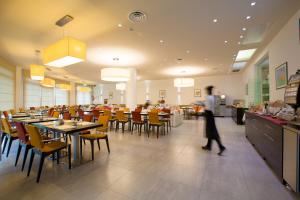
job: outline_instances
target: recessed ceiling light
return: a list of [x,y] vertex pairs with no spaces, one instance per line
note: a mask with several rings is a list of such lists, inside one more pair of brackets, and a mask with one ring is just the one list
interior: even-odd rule
[[218,22],[218,19],[214,19],[213,21],[214,23]]
[[244,68],[247,63],[248,62],[235,62],[232,67],[234,69],[240,69]]
[[245,50],[241,50],[239,51],[237,56],[236,59],[237,62],[243,61],[247,61],[248,60],[252,57],[256,50],[257,49],[249,49]]
[[244,27],[244,28],[241,29],[244,31],[248,30]]
[[161,40],[158,42],[162,43],[165,41]]
[[245,37],[242,35],[240,35],[241,40],[243,38]]
[[226,40],[223,42],[226,44],[229,42]]
[[238,45],[241,45],[241,42],[238,42]]
[[118,26],[120,29],[123,25],[122,24],[118,24]]
[[246,19],[249,20],[251,19],[251,16],[247,16]]
[[255,6],[256,4],[256,2],[251,2],[251,6]]
[[206,61],[208,61],[208,58],[203,59]]
[[236,57],[236,54],[232,55],[235,57]]
[[186,53],[189,54],[190,52],[190,50],[186,50]]

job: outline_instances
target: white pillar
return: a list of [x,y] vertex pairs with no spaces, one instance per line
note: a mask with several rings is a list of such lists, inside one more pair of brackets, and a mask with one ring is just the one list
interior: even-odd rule
[[146,97],[145,96],[147,102],[148,101],[150,100],[150,85],[151,81],[149,80],[145,80],[145,87]]
[[23,68],[19,66],[17,66],[16,69],[16,76],[15,89],[16,93],[15,98],[15,109],[18,110],[20,108],[24,108],[24,94],[23,81],[24,83],[23,76]]
[[126,103],[127,107],[133,110],[134,109],[135,109],[137,102],[137,88],[136,83],[137,77],[137,73],[135,68],[130,68],[128,69],[130,73],[130,78],[128,82],[127,81],[126,94]]
[[181,89],[179,86],[177,89],[177,105],[180,105],[181,103]]
[[69,105],[76,105],[76,86],[75,82],[70,82],[71,87],[70,94]]

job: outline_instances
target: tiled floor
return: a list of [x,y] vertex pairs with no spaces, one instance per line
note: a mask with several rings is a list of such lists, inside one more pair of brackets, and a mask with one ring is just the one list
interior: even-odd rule
[[[0,199],[16,200],[39,199],[56,199],[73,200],[77,199],[92,200],[140,200],[145,199],[150,200],[167,199],[190,200],[265,200],[267,199],[284,200],[296,199],[279,181],[245,138],[244,133],[244,127],[235,125],[230,118],[218,118],[217,121],[220,133],[228,150],[222,157],[217,155],[218,150],[215,144],[212,152],[206,152],[200,149],[205,142],[203,135],[203,121],[184,121],[184,124],[177,128],[173,128],[171,133],[158,139],[153,135],[149,138],[136,134],[109,133],[112,154],[108,155],[104,142],[100,152],[96,148],[95,161],[88,162],[69,171],[66,164],[62,163],[58,165],[54,162],[46,160],[40,183],[35,184],[38,160],[35,160],[31,176],[27,178],[25,173],[20,172],[20,165],[14,168],[15,148],[8,158],[0,162]],[[84,156],[85,160],[90,160],[90,144],[84,146]]]

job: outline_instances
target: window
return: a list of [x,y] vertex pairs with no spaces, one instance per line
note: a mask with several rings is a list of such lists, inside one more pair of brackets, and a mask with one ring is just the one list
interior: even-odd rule
[[78,90],[77,89],[77,94],[76,103],[79,105],[86,105],[91,104],[91,91],[89,92],[82,92]]
[[62,90],[58,88],[56,88],[55,91],[55,104],[58,105],[68,105],[69,103],[69,91],[67,90]]
[[14,77],[13,72],[10,71],[6,69],[0,67],[0,97],[1,95],[0,102],[0,110],[6,110],[13,109],[14,107]]
[[39,107],[41,104],[41,88],[40,84],[29,79],[27,79],[25,83],[24,94],[25,106],[26,108],[33,107]]
[[50,106],[50,107],[54,105],[54,88],[48,87],[41,87],[42,89],[42,93],[41,91],[42,97],[42,106]]

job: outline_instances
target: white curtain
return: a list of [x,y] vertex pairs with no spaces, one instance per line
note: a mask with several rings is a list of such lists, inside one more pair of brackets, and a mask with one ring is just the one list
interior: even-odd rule
[[10,70],[5,69],[0,66],[0,110],[6,110],[13,109],[14,107],[14,77],[13,72],[9,71]]
[[39,107],[41,104],[41,87],[39,83],[28,79],[25,82],[24,92],[25,108],[34,107]]
[[58,105],[69,105],[69,91],[65,90],[62,90],[58,88],[56,88],[55,91],[55,104]]

